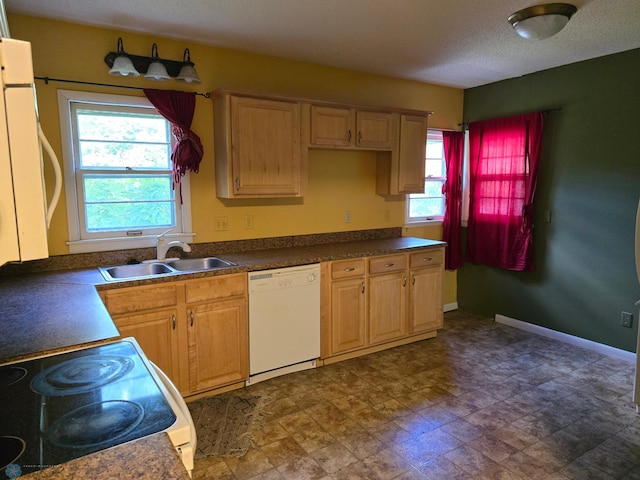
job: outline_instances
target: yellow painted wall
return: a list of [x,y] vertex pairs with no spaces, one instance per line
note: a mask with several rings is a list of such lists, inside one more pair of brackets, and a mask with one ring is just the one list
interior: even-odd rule
[[[463,90],[235,51],[188,42],[19,15],[8,15],[12,37],[31,41],[33,50],[34,70],[37,76],[142,87],[206,92],[221,88],[243,89],[364,105],[396,107],[435,111],[429,122],[433,128],[456,129],[462,121]],[[192,128],[201,138],[205,153],[198,174],[191,176],[193,229],[196,234],[195,243],[289,235],[402,226],[404,218],[404,199],[386,199],[375,194],[375,154],[368,152],[310,151],[308,195],[301,199],[255,200],[220,200],[215,195],[213,144],[213,112],[211,100],[198,96]],[[107,52],[116,50],[117,38],[122,36],[127,53],[150,56],[152,44],[157,42],[159,57],[179,60],[187,47],[203,82],[197,86],[176,82],[154,82],[141,78],[110,77],[103,59]],[[57,100],[57,89],[92,91],[125,95],[143,96],[141,91],[61,83],[36,81],[41,124],[54,149],[61,155],[61,144]],[[52,255],[67,254],[68,233],[64,193],[50,228],[49,250]],[[214,231],[213,217],[228,216],[229,231]],[[436,229],[410,235],[432,238],[442,234]],[[253,215],[254,228],[245,228],[245,215]],[[352,223],[343,222],[346,209],[352,212]],[[45,166],[45,176],[49,186],[52,173]]]

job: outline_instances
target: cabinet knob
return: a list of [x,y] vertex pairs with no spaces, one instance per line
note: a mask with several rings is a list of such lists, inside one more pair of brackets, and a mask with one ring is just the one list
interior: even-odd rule
[[235,180],[235,187],[236,191],[239,191],[240,184],[239,179],[239,177],[236,177]]
[[350,143],[352,138],[352,134],[351,130],[348,130],[348,140]]
[[194,322],[194,314],[192,310],[190,313],[190,326],[192,326],[193,328]]
[[385,264],[385,267],[393,267],[394,265],[394,263],[389,263]]
[[175,330],[176,328],[176,318],[175,314],[172,314],[171,318],[172,322],[172,329]]
[[355,271],[355,267],[349,267],[351,268],[347,268],[343,269],[347,272],[350,272]]
[[365,284],[363,280],[362,285],[361,293],[364,294],[365,292]]

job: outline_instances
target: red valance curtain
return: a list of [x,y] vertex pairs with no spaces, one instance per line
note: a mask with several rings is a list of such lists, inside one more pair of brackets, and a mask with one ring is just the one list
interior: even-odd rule
[[447,247],[445,251],[445,269],[450,270],[455,270],[463,265],[462,240],[462,172],[464,148],[464,132],[443,131],[444,152],[446,167],[446,181],[443,186],[442,190],[445,197],[445,211],[443,223],[443,240],[447,242]]
[[533,204],[538,171],[543,125],[542,112],[471,123],[469,123],[470,145],[470,205],[467,241],[467,261],[517,271],[534,270],[533,245]]
[[172,133],[176,140],[171,156],[173,167],[174,184],[179,184],[183,176],[189,171],[198,172],[203,153],[203,148],[199,137],[190,129],[195,109],[195,93],[170,90],[144,89],[145,95],[159,113],[172,124]]

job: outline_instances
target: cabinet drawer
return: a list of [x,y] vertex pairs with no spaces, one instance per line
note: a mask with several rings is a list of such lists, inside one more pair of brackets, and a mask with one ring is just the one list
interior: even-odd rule
[[369,260],[369,270],[370,274],[377,274],[390,272],[403,271],[406,267],[406,259],[405,255],[391,255],[393,256],[374,257]]
[[213,300],[245,295],[247,290],[246,283],[246,274],[235,274],[233,275],[225,275],[186,282],[186,289],[185,294],[186,303],[191,303],[208,300]]
[[170,284],[159,286],[130,288],[106,291],[104,295],[105,303],[107,309],[111,315],[116,315],[171,306],[177,305],[177,285]]
[[434,249],[426,250],[422,252],[414,253],[410,255],[410,268],[418,268],[422,267],[439,265],[443,263],[444,257],[444,249]]
[[331,265],[331,273],[332,279],[336,279],[352,277],[361,276],[365,274],[365,259],[355,259],[353,260],[349,260],[333,262]]

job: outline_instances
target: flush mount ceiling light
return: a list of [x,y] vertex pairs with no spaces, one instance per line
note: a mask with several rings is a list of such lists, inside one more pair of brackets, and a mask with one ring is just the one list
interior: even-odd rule
[[117,52],[109,52],[104,59],[105,63],[110,67],[109,74],[123,76],[138,76],[143,72],[145,78],[153,80],[168,80],[172,78],[189,83],[201,83],[193,64],[191,60],[189,50],[185,49],[182,61],[176,61],[159,58],[157,44],[153,44],[150,57],[132,55],[125,52],[123,45],[122,38],[118,38],[117,48]]
[[563,29],[577,9],[574,5],[563,3],[552,3],[529,7],[516,12],[508,17],[509,22],[520,36],[526,39],[539,40],[548,38],[556,34]]

